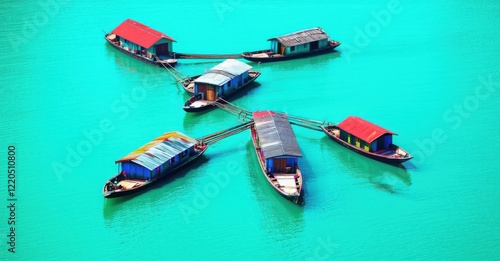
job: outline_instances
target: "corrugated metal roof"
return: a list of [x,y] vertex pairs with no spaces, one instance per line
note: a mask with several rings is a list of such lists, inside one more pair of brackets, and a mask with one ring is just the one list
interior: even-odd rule
[[211,72],[207,73],[206,73],[199,77],[195,80],[195,83],[201,83],[210,84],[218,86],[220,86],[226,83],[235,77],[229,77],[223,74],[213,73],[209,73]]
[[127,19],[111,32],[129,41],[139,45],[145,48],[150,48],[153,44],[157,42],[163,38],[167,39],[171,41],[176,41],[164,33],[155,30],[147,26],[133,20]]
[[289,121],[286,115],[267,111],[262,112],[256,112],[252,115],[254,119],[256,131],[257,131],[261,145],[262,150],[266,159],[269,158],[281,156],[289,156],[302,157],[302,155]]
[[237,76],[242,74],[247,71],[251,69],[252,67],[245,63],[238,61],[234,59],[228,59],[223,62],[217,65],[210,70],[206,72],[201,76],[195,80],[195,83],[202,83],[215,85],[220,86],[226,83]]
[[395,133],[376,125],[365,120],[359,117],[353,116],[349,116],[337,126],[347,132],[369,143],[373,142],[376,139],[385,134],[395,134]]
[[307,43],[321,40],[326,39],[330,38],[329,37],[321,28],[317,27],[300,31],[285,35],[269,39],[269,41],[273,40],[277,40],[287,47],[294,46]]
[[218,70],[222,71],[227,72],[235,76],[239,75],[253,68],[249,65],[240,61],[233,59],[228,59],[223,62],[217,65],[210,70]]
[[180,153],[196,144],[196,140],[179,132],[169,132],[162,135],[124,157],[116,161],[116,163],[127,161],[131,161],[145,167],[150,170],[151,170],[163,164]]

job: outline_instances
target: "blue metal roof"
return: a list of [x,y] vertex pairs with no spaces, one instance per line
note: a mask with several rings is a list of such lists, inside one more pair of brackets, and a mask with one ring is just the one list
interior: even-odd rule
[[199,84],[200,83],[205,84],[209,84],[219,86],[221,86],[230,81],[230,80],[235,77],[229,77],[225,75],[222,74],[212,73],[209,72],[204,74],[195,80],[195,84]]
[[150,170],[154,169],[170,160],[184,151],[195,145],[195,142],[185,142],[178,139],[173,138],[169,138],[169,139],[157,144],[153,147],[144,152],[144,153],[131,161],[134,162]]
[[217,65],[211,69],[195,80],[195,83],[202,83],[215,85],[220,86],[226,83],[237,76],[238,76],[251,69],[252,67],[245,63],[238,61],[234,59],[228,59],[223,62]]
[[138,149],[134,151],[125,157],[115,162],[122,162],[131,161],[150,170],[152,170],[165,163],[179,154],[195,145],[197,141],[179,132],[170,132],[164,134]]
[[233,59],[228,59],[223,62],[219,64],[212,68],[212,70],[217,70],[224,71],[236,76],[241,74],[253,68],[249,65],[240,61]]

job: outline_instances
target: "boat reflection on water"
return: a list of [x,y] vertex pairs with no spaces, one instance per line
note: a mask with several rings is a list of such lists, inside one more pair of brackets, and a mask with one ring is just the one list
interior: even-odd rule
[[308,69],[313,68],[326,68],[331,61],[336,59],[340,59],[342,53],[335,50],[331,52],[324,55],[318,56],[309,57],[304,59],[292,60],[282,63],[261,63],[256,65],[255,68],[260,71],[266,73],[272,68],[272,71],[283,71],[290,72],[290,70],[299,71]]
[[146,72],[146,73],[155,71],[156,72],[160,72],[164,71],[164,69],[160,67],[153,67],[135,59],[130,59],[130,57],[124,56],[114,48],[108,44],[104,43],[104,48],[106,53],[106,57],[109,57],[109,59],[113,59],[115,63],[119,66],[124,68],[130,71],[137,72]]
[[254,200],[260,209],[259,213],[262,213],[262,229],[268,233],[270,237],[274,238],[277,241],[284,241],[292,238],[296,238],[297,233],[303,231],[304,227],[303,220],[304,222],[304,201],[301,202],[301,205],[296,204],[277,193],[268,183],[265,177],[261,174],[261,170],[252,141],[248,141],[246,145],[246,157],[249,163],[242,165],[242,172],[248,172],[248,182],[250,183]]
[[[139,191],[133,194],[123,196],[109,199],[104,198],[103,207],[103,216],[106,222],[106,225],[110,225],[114,221],[116,217],[123,216],[130,216],[130,212],[134,212],[138,216],[143,215],[144,211],[148,211],[148,206],[159,204],[166,204],[166,202],[176,203],[170,200],[170,198],[177,193],[182,193],[186,190],[194,190],[195,188],[190,180],[192,178],[188,174],[194,170],[204,167],[210,159],[204,155],[201,155],[198,159],[191,164],[188,168],[183,168],[178,170],[175,175],[168,176],[156,183],[152,184],[148,189]],[[140,202],[135,204],[134,201]]]
[[402,194],[412,183],[410,174],[404,165],[399,165],[395,166],[372,160],[363,156],[346,149],[340,145],[332,142],[326,135],[325,137],[321,138],[320,143],[323,151],[324,151],[332,155],[328,156],[338,161],[342,167],[339,171],[347,173],[356,178],[367,180],[363,183],[369,184],[377,189],[393,194]]

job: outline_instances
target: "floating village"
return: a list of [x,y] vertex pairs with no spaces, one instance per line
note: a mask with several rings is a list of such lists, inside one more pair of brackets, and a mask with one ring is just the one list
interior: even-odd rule
[[[333,141],[345,147],[345,153],[357,153],[374,160],[398,166],[412,158],[411,154],[393,143],[395,133],[357,116],[349,116],[339,123],[322,121],[271,110],[251,111],[237,106],[231,103],[232,96],[256,82],[262,73],[252,69],[251,63],[277,62],[330,53],[341,43],[329,38],[327,33],[318,27],[304,30],[268,39],[271,48],[264,50],[250,51],[239,54],[195,54],[177,53],[173,51],[174,39],[165,34],[133,20],[127,19],[104,37],[108,43],[123,54],[152,65],[163,67],[191,97],[183,105],[184,113],[194,113],[216,108],[224,110],[235,116],[244,123],[221,130],[216,130],[201,137],[194,138],[177,131],[166,132],[125,156],[115,161],[118,166],[118,173],[105,181],[102,193],[106,199],[128,195],[143,189],[165,177],[173,175],[179,168],[188,168],[191,163],[202,155],[213,144],[227,137],[248,130],[262,174],[275,191],[292,202],[299,204],[303,202],[303,184],[307,181],[300,169],[301,151],[293,130],[293,125],[324,133]],[[210,69],[193,76],[186,76],[175,67],[181,59],[220,59],[225,60]],[[241,61],[241,59],[249,60],[249,64]]]

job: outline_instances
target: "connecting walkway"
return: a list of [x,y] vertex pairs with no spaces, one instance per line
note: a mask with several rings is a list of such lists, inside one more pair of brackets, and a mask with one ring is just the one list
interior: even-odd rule
[[225,130],[214,133],[201,137],[197,139],[201,144],[204,144],[211,145],[223,139],[228,137],[239,133],[244,131],[248,129],[254,124],[253,120],[252,120]]
[[[329,126],[334,125],[334,123],[323,121],[311,119],[299,116],[291,115],[287,113],[280,112],[274,111],[277,113],[286,114],[290,122],[290,124],[295,125],[313,130],[323,132],[321,127],[325,127]],[[220,108],[237,116],[239,120],[247,121],[251,121],[253,120],[251,111],[241,108],[223,99],[219,99],[221,102],[215,102],[215,105]]]
[[242,57],[242,54],[194,54],[178,53],[174,53],[174,59],[237,59]]
[[[170,63],[161,63],[162,65],[167,71],[178,83],[182,85],[182,83],[190,79],[190,78],[191,77],[187,76],[178,70],[173,67]],[[156,56],[155,54],[156,59],[160,59]]]
[[[217,132],[201,137],[197,139],[200,143],[204,144],[211,145],[221,140],[244,131],[250,128],[254,125],[254,121],[252,116],[252,112],[245,109],[239,107],[223,99],[218,99],[220,100],[213,103],[220,108],[237,116],[240,121],[241,119],[244,123],[235,126],[228,129]],[[330,126],[332,123],[325,121],[321,121],[288,114],[280,112],[276,112],[278,113],[286,114],[291,124],[306,128],[313,130],[322,132],[322,127]]]

